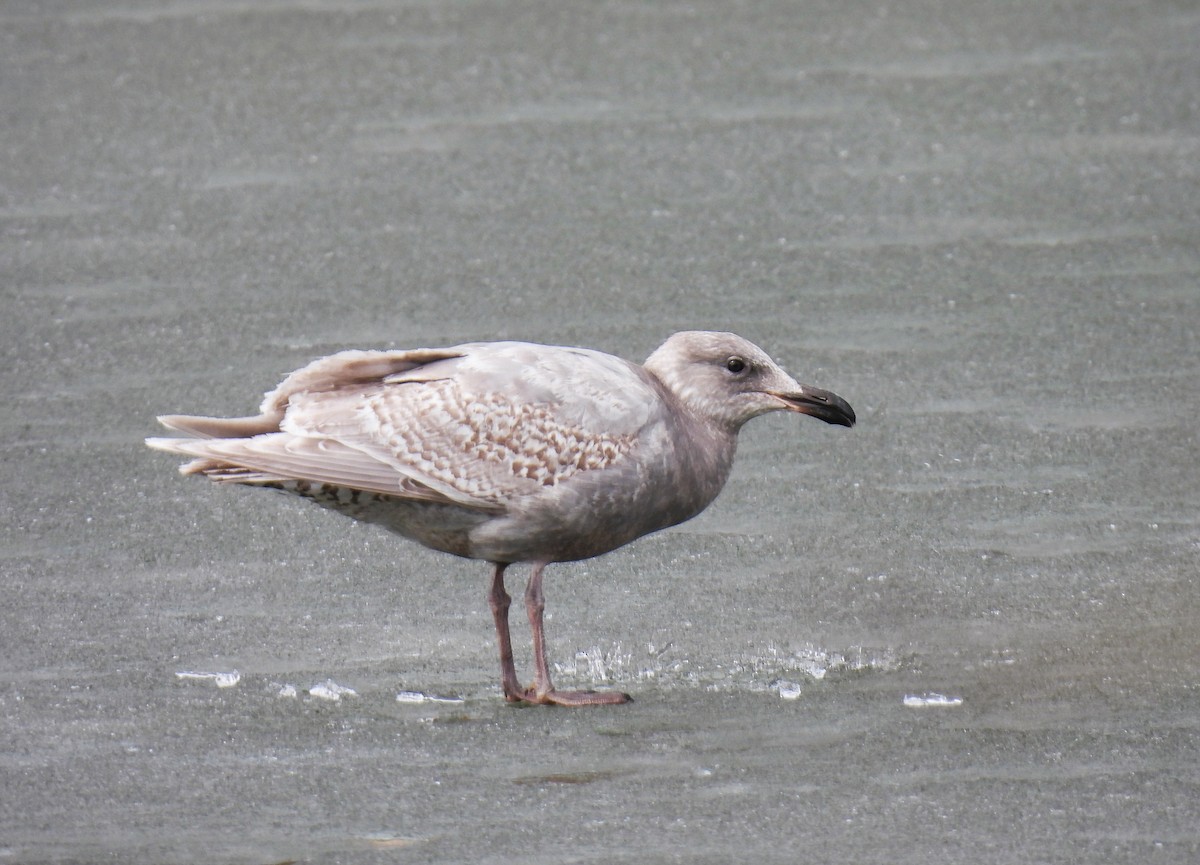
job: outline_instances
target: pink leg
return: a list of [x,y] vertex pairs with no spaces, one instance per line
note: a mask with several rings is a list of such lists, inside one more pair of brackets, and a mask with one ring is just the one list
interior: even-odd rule
[[493,579],[488,599],[493,615],[499,643],[502,688],[506,701],[515,702],[525,699],[525,690],[520,685],[516,675],[509,628],[508,616],[511,599],[505,589],[503,575],[508,563],[496,563],[494,565]]
[[[546,563],[538,562],[533,565],[527,586],[525,597],[528,618],[531,626],[535,667],[535,686],[525,690],[524,697],[529,702],[574,706],[615,704],[627,702],[632,699],[626,694],[618,692],[574,691],[556,691],[551,680],[546,654],[543,619],[544,615],[544,598],[542,590],[542,574]],[[509,656],[511,662],[511,646]]]

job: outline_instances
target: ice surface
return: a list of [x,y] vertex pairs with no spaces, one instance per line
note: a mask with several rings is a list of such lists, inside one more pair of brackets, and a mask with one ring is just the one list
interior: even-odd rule
[[[6,479],[0,486],[0,859],[19,863],[374,862],[406,852],[368,849],[370,833],[426,839],[410,858],[423,862],[558,862],[614,859],[787,863],[809,853],[860,865],[948,862],[1195,865],[1200,859],[1200,628],[1200,392],[1199,19],[1194,2],[927,0],[877,4],[619,0],[582,4],[480,3],[20,0],[0,5],[0,272],[0,429]],[[450,558],[269,492],[190,483],[141,442],[162,412],[246,415],[285,372],[332,351],[510,338],[584,345],[640,360],[674,329],[731,328],[769,349],[797,379],[837,390],[861,412],[853,432],[779,415],[751,423],[723,496],[695,520],[591,562],[555,565],[547,572],[548,636],[558,686],[628,690],[635,703],[593,711],[514,709],[500,698],[485,565]],[[465,707],[394,702],[399,688],[468,697]],[[520,599],[514,599],[514,647],[526,682],[530,652]],[[332,703],[305,692],[328,676],[361,692]],[[574,784],[514,785],[529,775],[572,777]],[[234,666],[246,671],[236,687],[217,688]],[[779,682],[802,686],[797,701],[782,699]]]

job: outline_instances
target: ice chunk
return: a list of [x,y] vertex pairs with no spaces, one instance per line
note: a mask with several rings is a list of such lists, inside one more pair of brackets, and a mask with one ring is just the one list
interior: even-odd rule
[[778,691],[780,697],[785,700],[796,700],[801,696],[802,690],[800,683],[783,680],[774,683]]
[[961,705],[963,701],[961,697],[954,697],[928,692],[922,695],[904,695],[903,705],[910,707],[955,707]]
[[351,688],[341,685],[328,678],[325,682],[317,684],[311,687],[308,692],[310,696],[321,699],[332,701],[338,701],[344,696],[357,696],[357,692]]
[[236,670],[225,672],[177,671],[175,675],[180,679],[208,680],[214,682],[218,688],[226,688],[236,686],[240,680],[240,673]]

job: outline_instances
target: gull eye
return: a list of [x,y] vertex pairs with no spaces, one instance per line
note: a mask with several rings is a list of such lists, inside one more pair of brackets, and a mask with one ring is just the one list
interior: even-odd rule
[[748,367],[747,361],[737,356],[731,356],[725,363],[725,368],[730,372],[736,374],[743,373]]

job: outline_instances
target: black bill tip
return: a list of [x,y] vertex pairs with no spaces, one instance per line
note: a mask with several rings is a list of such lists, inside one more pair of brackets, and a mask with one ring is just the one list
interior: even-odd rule
[[802,386],[801,391],[797,393],[776,394],[786,405],[789,410],[808,415],[830,424],[851,427],[856,424],[856,414],[848,402],[836,394],[819,388]]

